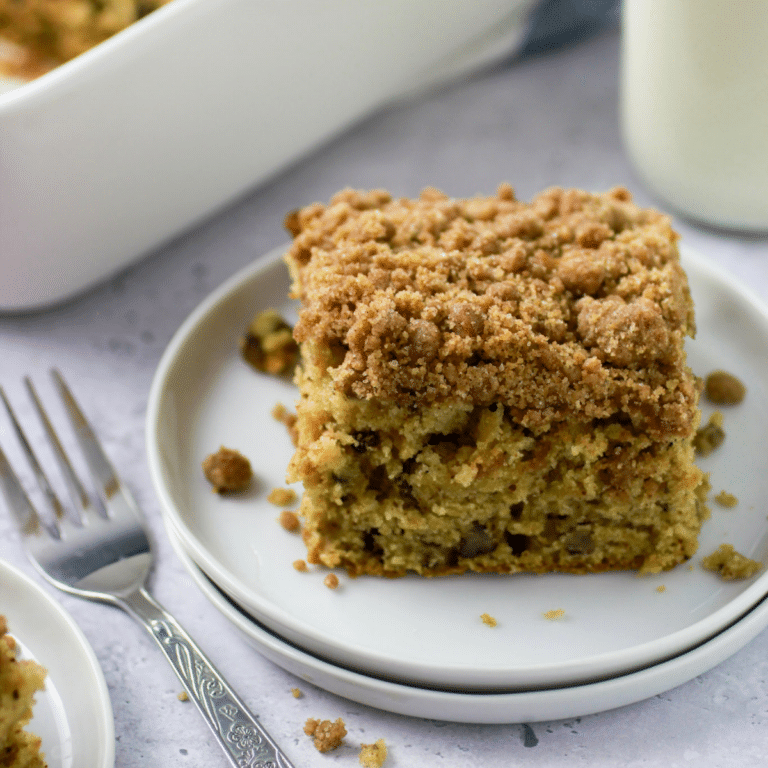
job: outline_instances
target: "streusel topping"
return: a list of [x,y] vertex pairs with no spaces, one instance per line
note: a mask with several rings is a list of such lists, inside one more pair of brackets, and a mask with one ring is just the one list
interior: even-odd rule
[[538,432],[566,416],[586,421],[625,414],[635,425],[653,435],[690,435],[696,397],[695,382],[685,366],[682,337],[694,334],[693,307],[668,217],[635,205],[626,189],[618,188],[601,195],[553,187],[526,203],[517,200],[510,185],[500,185],[496,196],[457,200],[429,188],[416,200],[394,199],[386,192],[344,190],[326,206],[316,203],[291,214],[285,222],[295,239],[286,258],[294,279],[293,294],[303,302],[294,338],[317,349],[334,351],[326,363],[337,388],[349,396],[418,406],[441,401],[505,404],[521,425]]

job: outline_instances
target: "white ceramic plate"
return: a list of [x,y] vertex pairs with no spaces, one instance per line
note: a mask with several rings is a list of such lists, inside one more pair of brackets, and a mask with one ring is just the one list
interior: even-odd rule
[[[282,486],[292,447],[283,426],[270,416],[276,402],[290,406],[297,396],[292,384],[256,373],[240,360],[236,342],[255,311],[273,306],[290,316],[294,309],[286,297],[289,280],[276,252],[233,278],[207,299],[181,327],[162,359],[149,397],[147,438],[150,467],[168,528],[177,534],[187,552],[217,584],[271,630],[312,653],[364,672],[418,684],[472,690],[518,690],[577,683],[635,670],[673,656],[714,636],[749,610],[768,593],[768,574],[729,584],[700,569],[699,558],[666,574],[641,578],[630,572],[586,576],[476,575],[434,579],[341,579],[341,587],[333,592],[322,585],[323,572],[297,573],[290,564],[305,554],[300,537],[284,532],[275,521],[279,510],[265,500],[270,489]],[[745,402],[726,413],[727,444],[701,463],[710,473],[715,492],[725,489],[740,498],[733,510],[716,508],[701,535],[701,552],[707,554],[725,541],[758,560],[764,560],[768,522],[763,504],[768,495],[768,463],[761,449],[768,426],[768,318],[760,302],[686,248],[684,258],[697,308],[698,338],[689,345],[689,363],[699,374],[723,367],[739,375],[749,388]],[[203,457],[224,444],[249,456],[260,481],[248,496],[229,499],[212,493],[199,468]],[[482,623],[479,615],[488,612],[499,622],[493,630]],[[545,612],[563,610],[560,620],[547,620]]]
[[260,654],[308,683],[353,701],[402,715],[467,723],[529,723],[574,718],[631,704],[672,689],[706,672],[742,648],[768,625],[768,598],[764,599],[739,621],[700,646],[672,659],[630,674],[588,684],[544,690],[500,693],[467,693],[421,688],[365,675],[325,661],[296,647],[269,630],[236,604],[206,576],[187,554],[175,535],[170,534],[171,542],[185,567],[207,598],[227,619],[244,633]]
[[115,758],[115,740],[112,708],[103,674],[94,653],[81,631],[64,609],[37,584],[16,568],[0,559],[0,613],[7,618],[9,632],[18,641],[21,657],[34,659],[47,669],[46,688],[37,694],[32,720],[26,729],[41,737],[48,768],[112,768]]

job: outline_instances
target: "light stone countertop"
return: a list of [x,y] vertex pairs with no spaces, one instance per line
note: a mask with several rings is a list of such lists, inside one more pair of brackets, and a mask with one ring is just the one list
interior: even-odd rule
[[[297,766],[358,766],[356,745],[384,737],[390,749],[387,768],[468,768],[478,766],[590,766],[749,768],[765,764],[768,747],[768,634],[764,632],[717,668],[667,693],[617,710],[558,722],[480,726],[407,718],[358,705],[304,684],[257,654],[243,636],[206,601],[176,558],[165,535],[144,456],[144,422],[148,392],[157,363],[173,333],[199,302],[234,272],[286,240],[281,220],[288,209],[328,197],[341,187],[385,187],[397,195],[413,195],[429,184],[456,196],[493,192],[500,181],[509,181],[523,200],[551,184],[599,190],[626,184],[641,204],[661,205],[646,192],[624,155],[617,122],[618,32],[612,30],[565,49],[503,67],[375,115],[236,204],[107,283],[59,307],[28,315],[0,316],[0,381],[13,400],[22,397],[20,378],[27,373],[42,381],[50,364],[58,365],[83,401],[112,458],[149,517],[159,555],[152,591],[205,649]],[[118,610],[56,594],[89,639],[103,667],[114,708],[119,768],[223,766],[227,763],[192,706],[178,701],[179,683],[144,631]],[[712,231],[675,219],[683,240],[768,298],[768,239]],[[321,756],[301,730],[306,717],[343,717],[349,729],[349,746]],[[6,514],[0,514],[0,557],[32,574]],[[304,698],[294,700],[289,690],[299,684]],[[9,428],[3,416],[0,431],[4,440]]]

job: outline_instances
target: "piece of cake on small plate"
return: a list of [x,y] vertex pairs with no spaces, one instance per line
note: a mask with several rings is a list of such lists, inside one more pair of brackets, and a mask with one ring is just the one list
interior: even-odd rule
[[289,468],[289,481],[303,481],[303,533],[310,563],[346,569],[350,575],[400,576],[410,572],[431,576],[466,572],[596,572],[619,569],[660,572],[692,557],[705,511],[706,478],[694,463],[692,441],[699,421],[697,381],[685,363],[684,338],[695,331],[692,301],[669,220],[658,212],[638,208],[624,188],[597,195],[578,190],[548,189],[528,203],[517,201],[511,186],[501,184],[495,196],[455,199],[429,188],[417,199],[393,199],[386,191],[341,191],[326,205],[312,204],[287,216],[286,223],[294,238],[286,259],[301,308],[294,334],[301,347],[295,453]]
[[25,730],[25,727],[31,719],[35,693],[43,688],[46,671],[38,664],[31,660],[18,660],[16,654],[16,643],[13,637],[7,633],[6,617],[0,616],[0,765],[12,768],[44,768],[46,764],[41,753],[41,739]]

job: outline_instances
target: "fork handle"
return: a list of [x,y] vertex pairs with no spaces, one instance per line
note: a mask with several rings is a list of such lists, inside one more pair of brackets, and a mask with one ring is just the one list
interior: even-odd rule
[[119,605],[144,626],[155,640],[181,681],[189,697],[193,700],[235,768],[294,768],[292,764],[228,684],[195,642],[177,622],[143,587],[118,600]]

